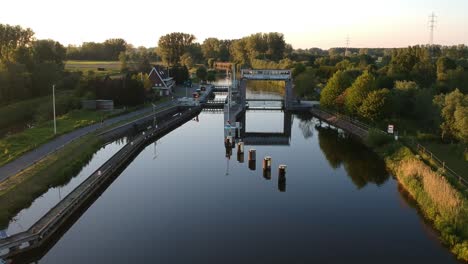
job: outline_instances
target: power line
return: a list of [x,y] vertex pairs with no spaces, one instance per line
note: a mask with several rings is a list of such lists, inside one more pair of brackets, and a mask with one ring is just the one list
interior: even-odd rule
[[350,39],[349,35],[347,35],[346,40],[346,45],[345,54],[343,55],[347,56],[348,52],[349,45],[350,43]]
[[434,33],[434,29],[436,26],[436,19],[437,17],[433,11],[431,15],[429,15],[429,20],[430,38],[429,43],[430,47],[432,47],[434,43],[433,44]]

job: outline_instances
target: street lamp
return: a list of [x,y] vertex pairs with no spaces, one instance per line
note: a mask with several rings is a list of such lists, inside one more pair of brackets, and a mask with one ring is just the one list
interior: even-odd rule
[[52,86],[53,90],[53,113],[54,129],[54,136],[57,132],[56,125],[56,114],[55,99],[55,84]]
[[152,103],[153,111],[153,130],[155,128],[156,118],[155,113],[156,115],[155,111],[156,105]]

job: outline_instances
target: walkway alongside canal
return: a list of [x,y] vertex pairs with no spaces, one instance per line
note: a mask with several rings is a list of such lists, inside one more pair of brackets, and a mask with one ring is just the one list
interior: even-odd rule
[[[26,153],[20,157],[0,167],[0,182],[1,182],[18,173],[34,164],[45,157],[73,141],[78,139],[103,127],[112,125],[125,120],[130,119],[142,114],[149,113],[153,111],[152,107],[149,107],[123,115],[106,120],[102,123],[98,123],[78,129],[66,134],[62,135],[39,147]],[[158,105],[158,108],[168,107],[174,103],[170,101]]]
[[315,116],[331,125],[344,130],[347,132],[352,134],[360,138],[361,140],[365,140],[367,138],[368,132],[369,127],[363,123],[353,120],[348,117],[340,115],[333,114],[329,112],[320,109],[316,107],[312,107],[310,111]]

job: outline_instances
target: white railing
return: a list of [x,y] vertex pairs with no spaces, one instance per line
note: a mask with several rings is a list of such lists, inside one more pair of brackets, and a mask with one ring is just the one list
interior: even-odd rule
[[244,78],[252,80],[286,80],[291,79],[291,70],[241,70],[241,77]]

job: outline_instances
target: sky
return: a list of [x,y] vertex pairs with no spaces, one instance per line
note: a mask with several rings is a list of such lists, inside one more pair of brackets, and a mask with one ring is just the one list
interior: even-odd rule
[[308,48],[317,47],[325,49],[345,46],[348,35],[351,47],[404,47],[410,45],[429,43],[429,16],[433,11],[438,18],[434,32],[434,43],[444,45],[468,44],[468,0],[326,0],[322,1],[310,0],[237,0],[233,1],[213,0],[152,0],[113,1],[105,0],[82,0],[78,1],[54,0],[1,0],[0,23],[28,27],[34,30],[36,39],[54,39],[65,45],[92,41],[101,42],[110,38],[122,38],[135,46],[155,47],[160,36],[173,32],[182,32],[194,34],[201,43],[206,37],[216,37],[220,39],[234,39],[260,32],[282,32],[285,36],[286,42],[292,44],[294,48]]

